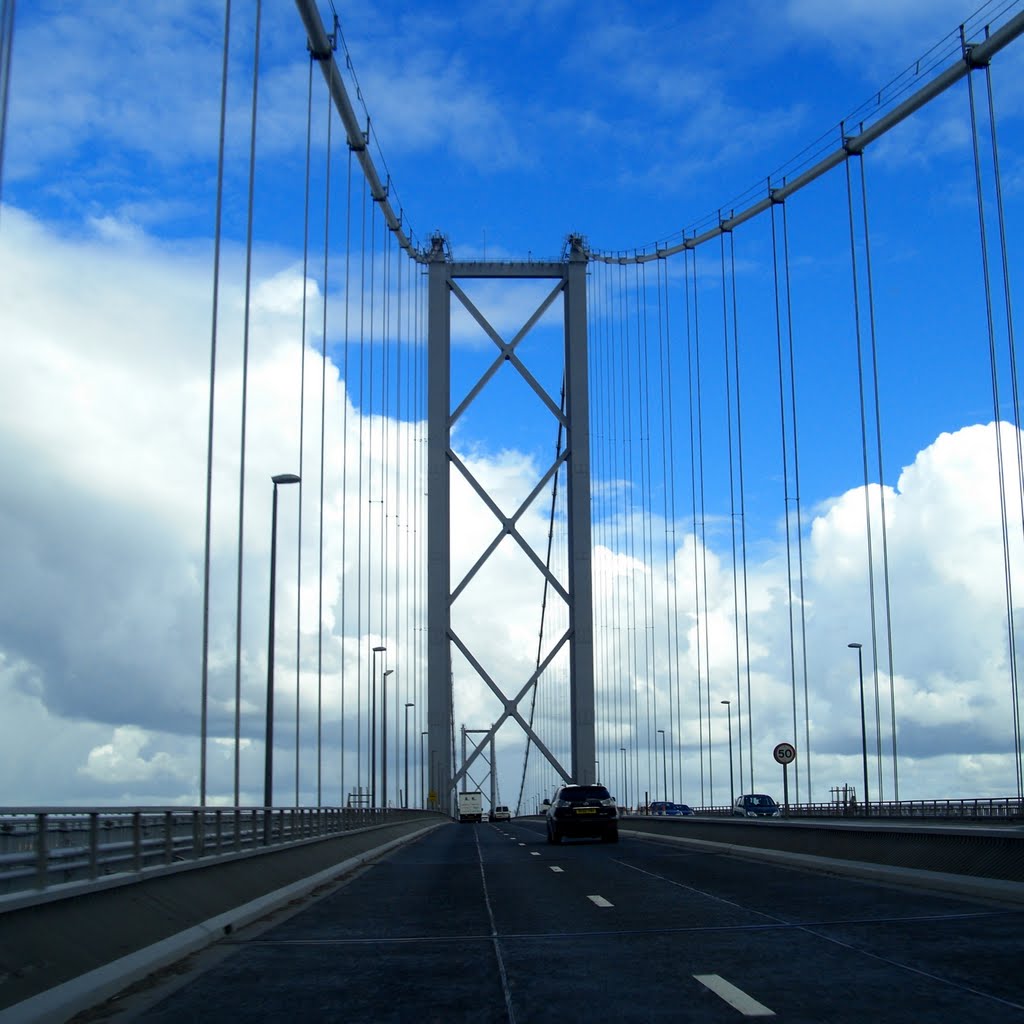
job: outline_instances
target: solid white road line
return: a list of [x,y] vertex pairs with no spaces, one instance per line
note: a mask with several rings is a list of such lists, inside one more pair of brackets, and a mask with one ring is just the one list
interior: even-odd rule
[[742,1014],[746,1016],[755,1016],[759,1017],[776,1016],[775,1012],[766,1007],[738,988],[718,975],[694,975],[695,979],[713,992]]
[[596,906],[604,908],[613,907],[612,903],[602,896],[598,895],[589,895],[588,897]]

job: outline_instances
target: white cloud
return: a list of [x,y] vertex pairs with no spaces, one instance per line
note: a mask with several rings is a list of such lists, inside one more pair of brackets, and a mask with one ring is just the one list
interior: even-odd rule
[[85,764],[80,771],[103,783],[127,784],[133,787],[146,786],[156,779],[180,776],[181,772],[169,754],[163,751],[158,751],[147,757],[150,738],[144,730],[131,726],[116,727],[110,742],[98,746],[89,751]]
[[[5,587],[0,602],[0,648],[11,731],[47,758],[5,758],[6,802],[72,800],[190,802],[196,794],[209,281],[201,259],[136,234],[67,238],[8,207],[0,236],[0,274],[15,285],[0,317],[4,339],[0,402],[4,480],[0,552]],[[999,794],[1013,788],[999,518],[994,504],[995,452],[992,427],[973,426],[943,435],[921,452],[887,494],[902,795]],[[337,758],[340,677],[345,670],[351,744],[356,685],[366,694],[366,649],[381,623],[363,618],[362,636],[337,637],[341,599],[375,609],[385,591],[395,638],[387,653],[399,686],[408,688],[422,654],[397,622],[408,612],[391,594],[410,541],[379,524],[411,525],[407,508],[375,509],[364,521],[363,548],[388,544],[388,578],[356,579],[359,494],[340,495],[343,412],[350,454],[360,445],[359,426],[335,366],[325,376],[329,458],[326,478],[323,691],[318,695],[316,634],[318,502],[319,356],[307,348],[307,442],[304,482],[302,646],[299,663],[303,779],[312,777],[311,716],[322,696],[331,762]],[[298,322],[302,277],[280,265],[257,273],[250,356],[243,672],[243,799],[257,799],[265,668],[266,569],[271,473],[297,469]],[[855,663],[846,643],[864,641],[869,693],[873,698],[862,490],[855,487],[823,505],[809,526],[805,555],[813,769],[816,789],[859,778]],[[235,315],[225,315],[218,380],[211,651],[211,784],[218,800],[230,789],[234,671],[234,618],[240,336]],[[651,647],[636,679],[637,694],[682,709],[678,731],[691,743],[703,728],[694,711],[697,644],[707,623],[711,701],[736,693],[732,574],[728,553],[708,551],[707,605],[700,587],[700,630],[694,616],[693,539],[680,532],[677,558],[681,667],[670,664],[664,610],[654,614]],[[529,674],[536,653],[540,575],[507,538],[472,599],[457,606],[456,617],[487,669],[512,693]],[[774,551],[748,568],[757,777],[771,780],[770,742],[792,737],[785,564]],[[277,663],[283,766],[294,734],[296,490],[281,491]],[[665,565],[647,566],[613,534],[595,537],[595,595],[666,593]],[[466,451],[467,462],[508,513],[517,507],[539,477],[536,459],[510,448],[497,455]],[[407,478],[408,429],[378,416],[363,422],[364,484],[361,501],[379,493],[383,471]],[[500,527],[467,487],[455,488],[457,566],[464,572]],[[498,702],[459,664],[455,694],[461,720],[489,724]],[[598,699],[614,710],[644,644],[616,648]],[[537,551],[544,550],[548,510],[541,500],[519,524]],[[880,675],[883,768],[889,783],[888,676]],[[720,794],[725,720],[714,719],[715,790]],[[745,733],[746,678],[742,675],[733,728]],[[238,281],[227,274],[224,309],[236,308]],[[508,729],[500,738],[514,760],[521,750]],[[1017,529],[1011,554],[1016,566],[1024,553]],[[1012,429],[1004,425],[1004,449],[1014,451]],[[870,489],[877,524],[879,491]]]

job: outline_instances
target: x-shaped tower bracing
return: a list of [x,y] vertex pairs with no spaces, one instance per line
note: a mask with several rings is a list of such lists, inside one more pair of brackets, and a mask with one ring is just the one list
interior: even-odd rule
[[[428,359],[428,723],[430,750],[430,787],[442,807],[450,807],[456,790],[473,762],[507,719],[513,719],[563,779],[586,783],[595,779],[594,695],[591,578],[589,450],[587,388],[586,259],[582,244],[573,239],[567,260],[556,263],[457,263],[447,259],[442,245],[436,243],[429,265]],[[512,539],[567,606],[569,625],[514,695],[507,696],[452,626],[451,607],[507,536]],[[565,431],[566,444],[515,513],[507,517],[451,446],[451,429],[505,363],[511,364]],[[570,730],[571,764],[565,768],[519,711],[519,705],[564,646],[569,647]],[[453,763],[451,654],[453,645],[503,705],[501,714],[457,771]],[[552,279],[553,287],[515,336],[507,343],[458,284],[460,278],[513,280]],[[526,511],[564,466],[567,470],[568,586],[557,578],[518,529]],[[451,470],[453,466],[499,522],[499,531],[456,587],[451,588]],[[451,300],[453,295],[498,348],[496,357],[455,410],[451,411]],[[554,401],[516,353],[521,342],[561,297],[564,311],[564,406]]]

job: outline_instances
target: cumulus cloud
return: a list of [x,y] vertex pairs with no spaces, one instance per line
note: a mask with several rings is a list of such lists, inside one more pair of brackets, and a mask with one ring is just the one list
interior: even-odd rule
[[[202,556],[209,300],[203,264],[136,235],[66,237],[8,207],[0,237],[0,272],[16,283],[0,323],[5,339],[0,387],[4,499],[0,516],[0,654],[12,742],[5,757],[6,801],[193,801],[197,794]],[[801,756],[817,790],[860,779],[858,681],[850,640],[864,643],[873,781],[879,743],[884,787],[892,795],[891,694],[895,694],[901,796],[1011,792],[1014,759],[994,427],[974,424],[936,437],[884,494],[894,646],[890,684],[881,570],[881,490],[868,488],[875,562],[876,637],[871,643],[864,488],[855,487],[821,504],[807,523],[805,601],[811,750]],[[656,774],[655,709],[673,714],[673,731],[689,750],[683,774],[691,800],[702,768],[721,797],[725,732],[717,701],[731,698],[737,742],[754,749],[755,780],[773,780],[770,746],[791,737],[794,699],[803,750],[803,665],[789,661],[790,600],[782,549],[767,548],[749,563],[747,600],[752,708],[747,708],[746,635],[737,674],[732,555],[679,530],[677,552],[648,564],[620,522],[595,528],[595,596],[599,736],[629,737]],[[415,507],[361,508],[390,479],[409,487],[409,453],[422,439],[422,425],[374,414],[361,422],[336,366],[326,366],[325,572],[318,577],[319,455],[314,446],[304,456],[301,616],[296,583],[297,488],[280,491],[278,684],[283,765],[293,756],[296,700],[300,709],[301,776],[313,778],[317,703],[329,725],[324,759],[340,766],[341,682],[345,678],[347,746],[365,741],[367,650],[383,627],[376,610],[382,593],[411,586],[400,565],[423,556]],[[270,475],[297,469],[300,275],[277,266],[256,281],[250,367],[241,689],[243,796],[257,800],[264,686]],[[233,749],[238,412],[242,395],[237,323],[227,316],[219,371],[211,610],[211,791],[219,801],[230,796]],[[530,676],[538,647],[543,579],[518,545],[508,538],[455,605],[452,622],[491,676],[511,694]],[[462,458],[507,515],[517,509],[548,465],[526,451],[467,446]],[[453,487],[453,583],[458,583],[501,528],[467,483]],[[424,659],[415,635],[420,595],[412,591],[383,605],[391,619],[388,657],[404,704]],[[461,655],[454,660],[457,716],[470,725],[495,721],[501,706]],[[603,608],[650,593],[649,643],[610,638]],[[318,438],[321,367],[317,346],[306,346],[307,438]],[[538,554],[544,552],[549,511],[546,497],[529,507],[517,527]],[[1021,564],[1019,481],[1010,470],[1011,564]],[[508,727],[499,736],[512,780],[523,743]],[[546,645],[565,629],[564,611],[550,594]],[[361,498],[351,475],[342,491],[342,453],[366,473]],[[357,573],[367,550],[385,551],[385,568]],[[565,711],[542,703],[536,710],[538,729]],[[1002,424],[1004,452],[1015,452],[1014,428]],[[555,576],[565,580],[565,552],[555,549]],[[283,788],[293,785],[293,769],[281,767]],[[225,304],[232,309],[239,297],[227,286]],[[595,492],[623,485],[596,479]],[[707,743],[709,696],[714,732]],[[350,784],[358,772],[349,750]]]

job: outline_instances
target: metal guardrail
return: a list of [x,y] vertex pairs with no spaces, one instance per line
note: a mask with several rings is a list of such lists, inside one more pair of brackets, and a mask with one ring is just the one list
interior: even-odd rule
[[[886,801],[871,802],[865,811],[864,805],[855,802],[788,804],[787,816],[791,818],[865,818],[952,820],[1002,821],[1024,820],[1024,801],[1016,797],[970,798],[935,800]],[[732,805],[707,807],[692,807],[697,815],[732,816]],[[636,813],[646,813],[642,807]]]
[[0,808],[0,911],[4,896],[30,891],[43,892],[68,883],[86,883],[121,875],[135,876],[252,853],[264,848],[288,846],[394,822],[423,811],[358,808],[153,808]]

